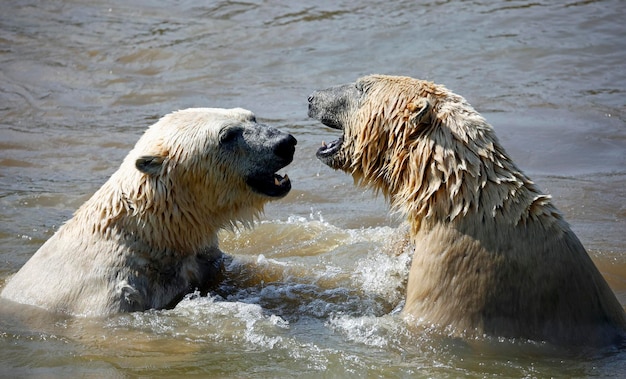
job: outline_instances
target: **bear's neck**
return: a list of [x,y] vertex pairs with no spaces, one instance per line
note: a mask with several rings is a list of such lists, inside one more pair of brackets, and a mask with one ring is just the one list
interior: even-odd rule
[[413,235],[421,228],[443,223],[457,224],[481,222],[496,225],[525,223],[529,219],[546,217],[548,221],[562,218],[551,202],[550,196],[542,193],[534,184],[512,161],[499,143],[490,125],[478,118],[479,123],[472,123],[459,133],[448,127],[436,127],[431,129],[428,136],[417,141],[404,168],[402,178],[391,183],[387,194],[393,208],[406,214],[413,227]]
[[[126,188],[120,185],[121,181],[114,174],[89,200],[78,209],[71,222],[85,229],[85,235],[95,234],[107,239],[120,239],[130,243],[136,242],[151,245],[152,250],[158,254],[170,254],[182,256],[192,255],[218,247],[217,233],[221,228],[233,228],[232,211],[216,209],[205,209],[202,204],[186,204],[170,190],[159,197],[160,192],[151,190],[145,183],[138,187]],[[172,203],[174,198],[181,203]]]

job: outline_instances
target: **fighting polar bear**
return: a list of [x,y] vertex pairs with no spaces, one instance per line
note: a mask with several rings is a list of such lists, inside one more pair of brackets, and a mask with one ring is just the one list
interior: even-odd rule
[[30,259],[7,283],[1,294],[2,298],[74,315],[102,316],[114,313],[173,307],[184,295],[197,290],[204,292],[219,282],[222,269],[222,253],[218,247],[217,232],[238,222],[250,224],[267,202],[285,196],[291,189],[290,178],[275,173],[292,162],[296,143],[294,136],[256,122],[254,113],[243,109],[191,108],[166,115],[148,129],[112,176]]
[[623,340],[626,323],[624,310],[577,238],[547,195],[543,194],[511,160],[497,139],[491,126],[460,96],[437,84],[407,77],[371,75],[352,83],[315,92],[309,98],[309,116],[343,133],[338,140],[321,146],[316,156],[329,167],[350,173],[358,183],[383,193],[394,209],[405,214],[410,225],[410,238],[415,248],[407,285],[404,315],[423,324],[436,325],[458,335],[489,335],[551,341],[558,344],[603,345]]

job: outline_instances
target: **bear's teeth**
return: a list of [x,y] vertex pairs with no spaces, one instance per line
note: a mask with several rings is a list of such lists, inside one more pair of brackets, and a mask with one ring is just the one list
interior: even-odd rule
[[325,148],[327,147],[327,145],[325,141],[322,141],[322,147]]
[[285,183],[289,182],[289,179],[287,174],[286,173],[284,177],[281,177],[278,175],[274,177],[274,183],[276,186],[280,186],[285,184]]

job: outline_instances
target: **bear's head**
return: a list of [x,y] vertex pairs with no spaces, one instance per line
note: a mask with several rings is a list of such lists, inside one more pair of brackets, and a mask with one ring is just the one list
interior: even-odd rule
[[317,91],[309,96],[309,116],[320,121],[325,125],[343,132],[340,138],[328,144],[324,143],[318,150],[316,154],[319,159],[330,167],[351,173],[358,182],[370,184],[380,183],[374,186],[386,193],[389,186],[382,182],[397,175],[387,171],[392,168],[391,164],[405,158],[412,142],[430,125],[433,99],[427,91],[435,89],[427,83],[410,78],[378,75],[359,78],[356,82]]
[[511,164],[499,145],[491,127],[462,97],[434,83],[408,77],[376,75],[359,78],[356,82],[314,92],[309,97],[309,116],[318,120],[326,126],[343,131],[340,138],[328,144],[323,143],[315,155],[330,167],[350,173],[358,184],[370,186],[387,197],[395,209],[410,213],[438,213],[443,217],[451,217],[476,206],[475,194],[489,179],[495,182],[508,180],[514,189],[523,183],[516,177],[511,179],[501,178],[498,167]]
[[339,139],[321,147],[317,152],[317,157],[330,167],[350,172],[362,167],[367,171],[367,166],[384,166],[379,161],[388,147],[396,147],[414,134],[418,133],[422,126],[429,124],[432,107],[432,99],[428,95],[428,90],[433,90],[435,86],[424,86],[430,83],[410,78],[378,75],[371,75],[359,79],[355,82],[317,91],[309,96],[309,116],[318,120],[328,127],[341,130],[343,134]]
[[292,162],[297,140],[291,135],[265,125],[257,123],[254,113],[244,109],[190,108],[167,115],[149,129],[137,144],[135,151],[138,156],[134,164],[138,170],[151,177],[166,177],[175,183],[181,183],[187,181],[207,183],[205,189],[217,195],[214,205],[222,205],[225,201],[225,194],[240,199],[243,192],[249,196],[254,194],[263,199],[280,198],[286,195],[291,189],[289,178],[280,176],[275,172]]
[[214,234],[219,228],[231,226],[239,221],[249,225],[268,201],[284,197],[291,190],[291,183],[287,175],[281,176],[276,172],[292,162],[297,141],[293,136],[257,122],[253,113],[244,109],[190,108],[166,115],[148,129],[128,155],[112,181],[113,191],[118,192],[117,198],[121,198],[121,207],[116,218],[126,230],[134,226],[129,224],[139,225],[140,233],[150,229],[173,243],[165,243],[165,247],[181,250],[185,244],[190,250],[206,244],[205,238],[215,238]]

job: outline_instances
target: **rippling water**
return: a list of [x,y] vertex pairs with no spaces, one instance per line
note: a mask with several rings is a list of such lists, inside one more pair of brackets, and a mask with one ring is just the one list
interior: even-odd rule
[[295,161],[287,170],[294,183],[291,195],[267,207],[266,214],[254,229],[221,233],[222,248],[233,255],[230,280],[208,298],[190,296],[173,310],[126,314],[104,319],[73,319],[0,301],[0,376],[197,377],[545,377],[626,376],[626,352],[616,351],[577,355],[534,342],[485,339],[467,341],[450,338],[427,329],[412,328],[398,317],[410,255],[406,252],[386,253],[386,246],[399,221],[373,193],[354,187],[351,179],[320,164],[313,155],[321,141],[335,138],[332,131],[307,118],[306,97],[314,90],[349,81],[370,73],[400,74],[433,80],[466,97],[494,126],[503,144],[526,172],[553,197],[622,302],[626,304],[626,42],[626,10],[621,1],[482,1],[472,2],[356,1],[210,1],[56,1],[4,0],[0,18],[0,285],[21,266],[54,231],[113,173],[145,128],[167,112],[192,106],[241,107],[253,110],[260,120],[293,133],[299,140]]

